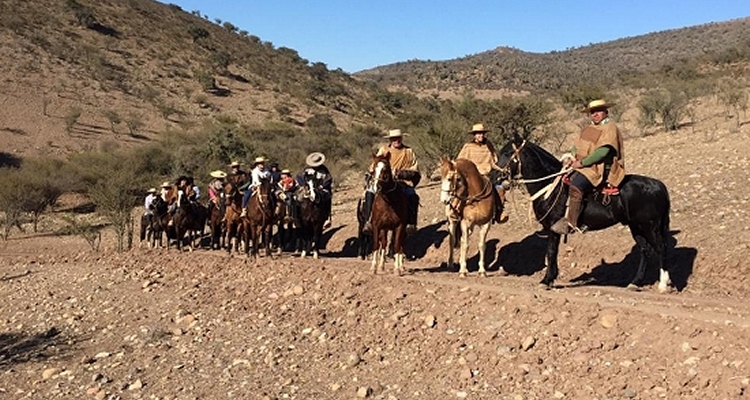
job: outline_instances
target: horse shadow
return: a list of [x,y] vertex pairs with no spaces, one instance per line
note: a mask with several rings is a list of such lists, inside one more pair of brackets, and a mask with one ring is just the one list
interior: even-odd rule
[[501,266],[509,275],[524,276],[530,276],[546,268],[545,259],[547,248],[547,238],[536,232],[524,238],[519,242],[508,243],[500,249],[494,263],[488,262],[488,271],[497,271]]
[[[493,266],[496,262],[497,247],[499,243],[499,239],[490,239],[485,244],[485,260],[486,270],[490,272],[499,268],[497,266]],[[454,267],[449,269],[447,261],[441,262],[438,266],[421,269],[421,271],[431,273],[454,273],[458,272],[459,265],[458,262],[458,255],[460,251],[460,245],[454,250],[455,254]],[[473,272],[478,271],[479,255],[478,251],[471,257],[467,258],[467,268],[469,272]],[[475,246],[473,250],[471,247],[473,243],[470,243],[469,252],[477,250]]]
[[[602,259],[601,264],[593,268],[591,272],[584,273],[574,278],[569,282],[581,285],[604,286],[616,286],[625,287],[630,283],[637,270],[641,255],[638,246],[634,245],[629,253],[619,262],[607,263]],[[670,267],[670,277],[673,285],[678,292],[687,287],[688,281],[693,271],[698,252],[696,248],[688,247],[677,247],[677,241],[674,236],[681,231],[670,231],[670,236],[668,244],[668,251],[667,263]],[[649,266],[644,277],[643,285],[652,285],[659,281],[659,272],[655,265],[654,254],[650,254],[648,258]]]
[[28,362],[64,357],[69,357],[74,349],[72,343],[83,341],[79,338],[72,338],[62,333],[59,329],[53,327],[45,331],[33,334],[22,332],[10,332],[0,333],[0,366],[11,366]]
[[446,224],[445,220],[439,222],[426,226],[420,229],[413,235],[407,238],[406,249],[407,255],[411,258],[419,259],[423,257],[427,254],[427,250],[431,247],[440,248],[442,244],[449,235],[447,229],[439,229]]
[[[333,228],[328,229],[323,231],[322,235],[320,237],[320,242],[319,249],[323,250],[327,248],[328,243],[333,236],[340,230],[347,225],[340,225]],[[346,248],[346,242],[345,245]]]

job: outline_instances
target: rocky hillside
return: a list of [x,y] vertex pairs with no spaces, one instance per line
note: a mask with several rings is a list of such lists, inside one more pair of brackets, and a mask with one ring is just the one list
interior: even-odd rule
[[148,0],[113,1],[71,0],[43,0],[37,1],[10,0],[0,3],[0,61],[4,66],[0,83],[0,137],[14,154],[64,153],[89,148],[106,139],[127,133],[126,144],[147,141],[163,131],[189,129],[208,119],[231,120],[246,124],[276,121],[301,126],[314,114],[328,114],[342,127],[369,122],[377,112],[371,99],[375,90],[340,71],[329,71],[324,63],[302,59],[295,50],[274,45],[235,26],[230,22],[210,21],[198,12],[188,13],[175,6]]
[[730,62],[750,55],[750,17],[723,22],[676,29],[542,54],[525,52],[518,49],[504,47],[461,58],[444,61],[409,61],[383,66],[360,72],[355,75],[389,86],[405,87],[414,90],[445,90],[451,88],[469,88],[491,90],[512,89],[516,91],[544,91],[555,90],[584,83],[590,84],[613,83],[627,84],[634,74],[669,69],[701,61]]

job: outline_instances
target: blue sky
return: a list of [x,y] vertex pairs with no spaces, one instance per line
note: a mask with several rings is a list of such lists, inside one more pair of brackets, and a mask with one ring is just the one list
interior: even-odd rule
[[213,21],[216,17],[278,46],[292,48],[310,62],[323,62],[331,69],[340,68],[350,73],[391,63],[416,59],[433,61],[453,59],[494,49],[499,46],[507,46],[530,52],[543,53],[671,29],[750,16],[750,0],[629,0],[592,2],[551,0],[455,0],[264,0],[165,0],[180,6],[187,12],[199,10]]

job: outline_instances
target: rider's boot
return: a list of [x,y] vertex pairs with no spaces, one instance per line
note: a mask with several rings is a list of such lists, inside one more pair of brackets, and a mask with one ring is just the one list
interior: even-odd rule
[[569,187],[568,202],[567,217],[559,219],[550,229],[554,232],[563,235],[569,234],[580,230],[577,226],[577,222],[581,212],[582,207],[583,193],[580,189],[572,185]]
[[498,224],[502,224],[508,221],[509,218],[505,211],[505,190],[501,187],[496,187],[493,195],[495,199],[495,203],[494,222]]

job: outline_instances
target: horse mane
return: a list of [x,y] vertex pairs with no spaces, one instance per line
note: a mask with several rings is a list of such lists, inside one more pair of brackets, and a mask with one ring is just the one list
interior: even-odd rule
[[562,162],[556,157],[546,150],[537,144],[530,142],[526,142],[525,147],[526,151],[522,152],[535,158],[538,162],[540,166],[550,167],[550,171],[555,172],[562,168]]
[[474,173],[480,175],[478,170],[476,166],[471,160],[465,159],[460,158],[453,161],[456,169],[463,175],[467,173]]

